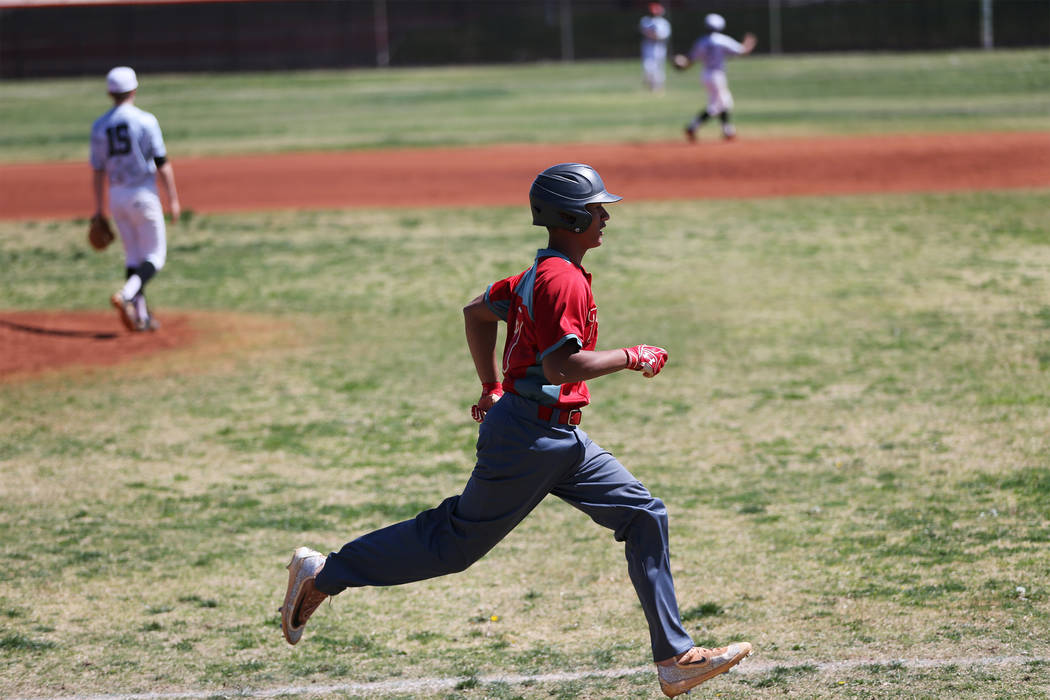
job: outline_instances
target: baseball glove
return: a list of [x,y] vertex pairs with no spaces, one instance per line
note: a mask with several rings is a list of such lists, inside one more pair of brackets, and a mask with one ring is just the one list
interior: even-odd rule
[[106,217],[100,215],[96,215],[91,218],[88,234],[88,239],[92,247],[97,251],[101,251],[107,248],[113,241],[115,237],[109,221]]

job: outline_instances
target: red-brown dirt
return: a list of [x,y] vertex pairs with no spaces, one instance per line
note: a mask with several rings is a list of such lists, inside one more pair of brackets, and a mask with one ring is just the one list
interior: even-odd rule
[[[883,192],[941,191],[1050,186],[1050,132],[966,133],[761,140],[717,141],[622,144],[504,145],[483,147],[283,154],[173,159],[183,208],[201,212],[248,210],[364,207],[508,205],[521,204],[535,173],[550,164],[569,161],[587,162],[598,168],[611,190],[630,200],[657,200]],[[64,218],[89,216],[92,208],[90,173],[86,162],[0,165],[0,218]]]
[[[589,162],[601,172],[610,190],[630,200],[655,200],[1050,187],[1050,132],[969,133],[793,139],[625,144],[510,145],[484,147],[284,154],[174,159],[182,207],[202,213],[243,210],[418,206],[520,205],[536,172],[553,163],[571,161]],[[191,315],[164,315],[165,326],[156,333],[129,334],[120,326],[115,313],[0,312],[0,381],[22,378],[63,366],[113,365],[135,357],[184,346],[220,326],[203,324],[212,330],[198,330]],[[92,207],[90,172],[85,162],[0,165],[0,219],[88,217]]]
[[123,377],[147,377],[174,371],[183,376],[223,365],[243,366],[256,351],[267,351],[275,346],[293,347],[309,340],[310,328],[267,316],[201,311],[191,312],[159,309],[158,314],[164,325],[155,332],[133,333],[126,331],[114,310],[77,312],[57,311],[0,311],[0,384],[34,379],[44,376],[55,376],[62,380],[70,373],[89,374],[103,368],[109,378],[116,371]]
[[164,316],[162,328],[155,332],[130,333],[121,325],[116,312],[0,311],[0,381],[10,380],[65,366],[101,366],[121,364],[130,358],[186,345],[192,342],[198,333],[186,314],[176,314]]

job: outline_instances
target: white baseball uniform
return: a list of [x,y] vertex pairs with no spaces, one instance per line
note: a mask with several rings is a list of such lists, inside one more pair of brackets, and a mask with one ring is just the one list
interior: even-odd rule
[[690,50],[689,57],[691,61],[702,63],[704,67],[701,78],[709,97],[707,110],[711,117],[733,109],[733,98],[728,86],[726,71],[726,61],[729,56],[736,56],[745,53],[743,45],[727,35],[717,32],[711,32],[698,39]]
[[668,41],[671,34],[671,26],[669,21],[661,16],[646,16],[641,18],[639,25],[639,30],[642,35],[641,48],[641,56],[644,79],[648,87],[652,90],[657,90],[663,88],[665,81],[665,71]]
[[155,159],[166,158],[166,151],[158,121],[155,116],[127,102],[111,108],[93,124],[91,135],[90,164],[97,171],[105,171],[109,182],[110,209],[122,239],[127,268],[135,268],[148,260],[158,272],[164,265],[166,257],[166,232],[162,206],[157,192],[156,177],[157,167]]

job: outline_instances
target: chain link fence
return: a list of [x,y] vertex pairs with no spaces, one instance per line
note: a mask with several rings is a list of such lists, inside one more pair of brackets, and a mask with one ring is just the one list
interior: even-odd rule
[[[648,3],[635,0],[254,0],[218,2],[110,1],[0,0],[0,78],[99,74],[118,64],[130,64],[142,71],[218,71],[585,60],[636,57],[638,52],[637,24]],[[748,30],[760,36],[759,52],[903,51],[1050,45],[1050,0],[666,0],[673,27],[672,49],[684,51],[701,32],[705,13],[720,12],[727,19],[727,32],[738,37]]]

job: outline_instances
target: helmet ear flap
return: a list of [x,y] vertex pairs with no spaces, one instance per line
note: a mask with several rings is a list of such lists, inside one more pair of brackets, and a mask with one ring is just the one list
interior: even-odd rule
[[534,225],[548,226],[567,229],[579,234],[587,229],[593,219],[585,209],[580,212],[571,212],[539,202],[534,198],[531,204]]
[[576,233],[580,233],[585,230],[590,225],[590,221],[588,217],[581,216],[575,213],[571,213],[562,211],[558,214],[565,224],[562,228],[570,229]]

